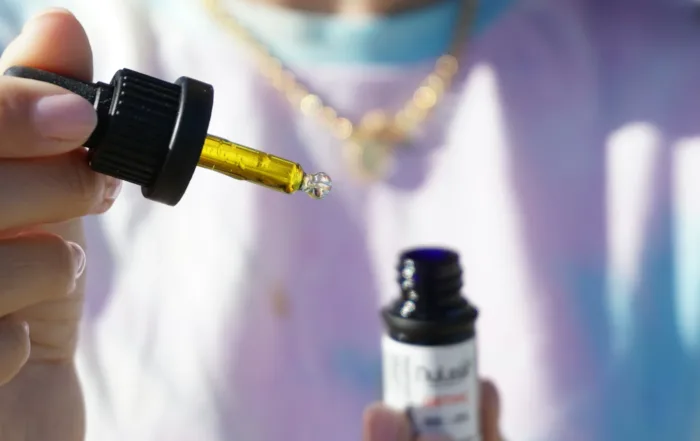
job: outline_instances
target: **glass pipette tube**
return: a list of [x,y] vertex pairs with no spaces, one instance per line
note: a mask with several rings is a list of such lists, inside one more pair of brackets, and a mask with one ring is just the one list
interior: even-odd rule
[[300,165],[291,161],[241,145],[213,135],[207,135],[198,164],[201,167],[215,171],[236,179],[252,182],[270,189],[290,194],[299,191],[303,191],[313,198],[320,199],[326,196],[333,186],[330,177],[324,173],[307,174]]

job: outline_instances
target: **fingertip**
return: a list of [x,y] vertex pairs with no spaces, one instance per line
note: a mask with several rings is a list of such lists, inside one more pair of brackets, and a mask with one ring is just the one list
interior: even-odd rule
[[104,184],[103,190],[104,189],[101,201],[97,205],[95,209],[91,211],[91,214],[102,214],[108,211],[113,206],[120,194],[123,186],[123,181],[109,176],[102,175]]
[[410,441],[410,427],[407,419],[404,413],[391,409],[380,403],[376,403],[369,406],[365,411],[363,417],[363,441]]
[[482,431],[485,441],[495,440],[499,439],[500,429],[500,418],[501,404],[499,391],[493,382],[486,380],[481,383],[480,389],[481,395],[481,419]]
[[493,382],[489,380],[484,380],[481,385],[482,406],[486,408],[496,412],[496,413],[500,412],[500,408],[501,404],[499,391]]
[[84,272],[86,265],[86,254],[83,248],[77,243],[70,241],[65,241],[70,250],[73,265],[73,269],[74,275],[76,280],[80,278]]
[[376,402],[371,404],[365,408],[364,413],[363,413],[365,417],[370,417],[376,414],[389,413],[396,414],[400,414],[400,413],[390,408],[384,404],[380,402]]
[[388,419],[396,418],[398,414],[381,403],[373,403],[366,408],[363,413],[363,426],[366,428],[370,428],[375,425],[377,421],[382,421]]
[[66,16],[74,18],[72,12],[65,8],[61,7],[48,7],[30,17],[25,23],[22,28],[22,32],[28,31],[33,26],[38,22],[46,18],[50,18],[53,16]]
[[61,8],[50,8],[36,15],[26,22],[20,35],[11,43],[6,48],[0,59],[0,74],[12,66],[23,66],[41,69],[82,80],[87,81],[92,78],[92,53],[86,32],[75,16],[68,10]]

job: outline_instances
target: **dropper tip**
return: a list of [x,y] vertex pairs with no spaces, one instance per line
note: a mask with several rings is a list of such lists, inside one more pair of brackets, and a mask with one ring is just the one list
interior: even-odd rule
[[321,172],[310,175],[305,173],[300,189],[306,193],[311,197],[315,199],[322,199],[329,194],[332,189],[332,179],[325,173]]

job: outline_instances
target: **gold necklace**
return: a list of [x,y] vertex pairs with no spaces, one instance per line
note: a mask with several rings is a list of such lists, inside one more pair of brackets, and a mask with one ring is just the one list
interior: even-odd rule
[[463,10],[449,52],[437,59],[434,69],[422,82],[412,96],[396,114],[391,115],[381,110],[375,110],[368,113],[356,124],[339,114],[336,110],[325,104],[319,96],[308,90],[282,62],[271,54],[267,48],[259,41],[234,17],[225,8],[222,0],[202,0],[210,15],[222,26],[250,47],[260,65],[261,74],[269,80],[272,86],[286,97],[292,105],[305,115],[314,118],[331,130],[335,137],[344,143],[344,151],[353,171],[363,180],[374,181],[384,178],[391,169],[394,152],[398,146],[407,144],[411,137],[437,106],[451,85],[459,69],[458,57],[466,41],[475,13],[477,0],[464,0]]

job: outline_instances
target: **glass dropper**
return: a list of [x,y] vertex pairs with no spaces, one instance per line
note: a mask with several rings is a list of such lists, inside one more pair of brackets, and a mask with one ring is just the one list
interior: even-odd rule
[[214,90],[212,85],[187,77],[181,77],[172,83],[129,69],[122,69],[116,72],[109,84],[100,82],[90,83],[29,67],[15,66],[7,70],[4,75],[54,84],[81,96],[93,104],[98,116],[97,126],[84,146],[89,149],[89,165],[94,171],[141,186],[143,195],[149,199],[169,205],[176,205],[185,193],[195,170],[198,166],[219,172],[236,179],[252,182],[285,193],[304,192],[316,199],[321,199],[331,191],[332,181],[325,173],[307,174],[297,163],[207,134],[213,106]]
[[331,191],[332,185],[330,177],[326,173],[306,174],[300,165],[291,161],[250,148],[213,135],[207,135],[199,160],[198,166],[218,172],[236,179],[252,182],[274,190],[290,194],[299,191],[303,191],[313,198],[322,199]]

